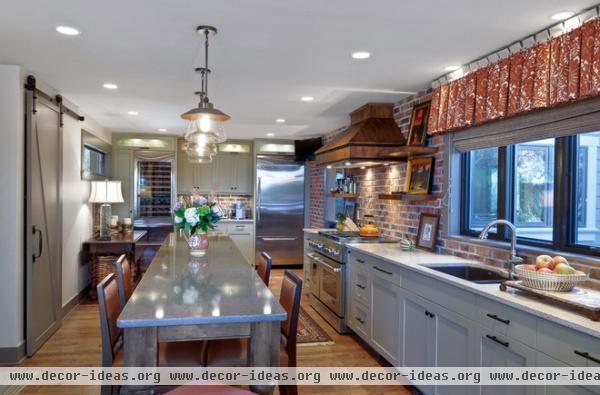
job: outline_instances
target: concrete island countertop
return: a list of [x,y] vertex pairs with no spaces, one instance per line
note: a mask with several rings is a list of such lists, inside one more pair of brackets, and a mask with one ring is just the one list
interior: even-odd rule
[[[518,293],[516,290],[501,291],[498,284],[480,284],[467,281],[426,267],[423,265],[465,263],[475,264],[490,267],[479,262],[450,255],[438,254],[419,250],[410,252],[402,251],[398,244],[377,244],[362,243],[347,245],[354,250],[399,266],[405,269],[416,271],[421,274],[472,292],[517,309],[527,312],[536,316],[568,327],[595,337],[600,338],[600,322],[592,321],[586,317]],[[589,293],[600,298],[600,291],[585,289]]]
[[257,275],[253,267],[249,265],[239,250],[229,237],[215,237],[209,239],[209,248],[205,256],[197,258],[191,256],[187,242],[177,233],[171,233],[155,257],[118,318],[117,324],[120,328],[231,323],[241,323],[265,321],[284,321],[288,315],[277,299]]

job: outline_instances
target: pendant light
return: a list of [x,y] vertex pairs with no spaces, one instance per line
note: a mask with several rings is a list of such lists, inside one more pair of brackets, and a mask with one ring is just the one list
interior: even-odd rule
[[211,26],[197,26],[196,32],[204,36],[205,62],[205,66],[194,70],[201,75],[201,88],[200,92],[196,92],[200,99],[197,107],[192,109],[181,115],[182,118],[190,121],[185,137],[187,143],[186,150],[189,160],[195,163],[207,163],[211,161],[213,156],[217,151],[217,144],[221,142],[225,141],[226,137],[221,123],[229,120],[230,116],[214,107],[208,96],[208,77],[210,73],[208,66],[208,54],[209,36],[217,33],[217,29]]

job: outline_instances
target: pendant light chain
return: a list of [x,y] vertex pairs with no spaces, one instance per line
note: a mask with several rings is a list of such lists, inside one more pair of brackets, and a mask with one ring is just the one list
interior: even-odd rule
[[208,60],[209,38],[209,30],[205,28],[204,34],[205,32],[205,69],[203,74],[205,82],[204,83],[204,99],[207,104],[209,100],[208,97],[208,75],[209,71],[208,66]]

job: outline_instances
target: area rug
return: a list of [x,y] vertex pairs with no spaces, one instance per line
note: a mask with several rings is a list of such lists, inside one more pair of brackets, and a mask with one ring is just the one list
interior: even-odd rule
[[302,308],[300,309],[297,338],[297,346],[301,346],[332,345],[334,344],[333,340],[309,314]]

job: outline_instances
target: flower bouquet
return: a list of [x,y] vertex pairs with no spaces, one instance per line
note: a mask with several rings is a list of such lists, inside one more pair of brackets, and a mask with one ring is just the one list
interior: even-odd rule
[[176,229],[181,229],[190,247],[192,256],[204,256],[208,247],[208,237],[207,233],[209,229],[214,229],[215,225],[223,216],[223,210],[215,203],[203,196],[198,197],[185,198],[177,202],[174,208],[174,221]]

